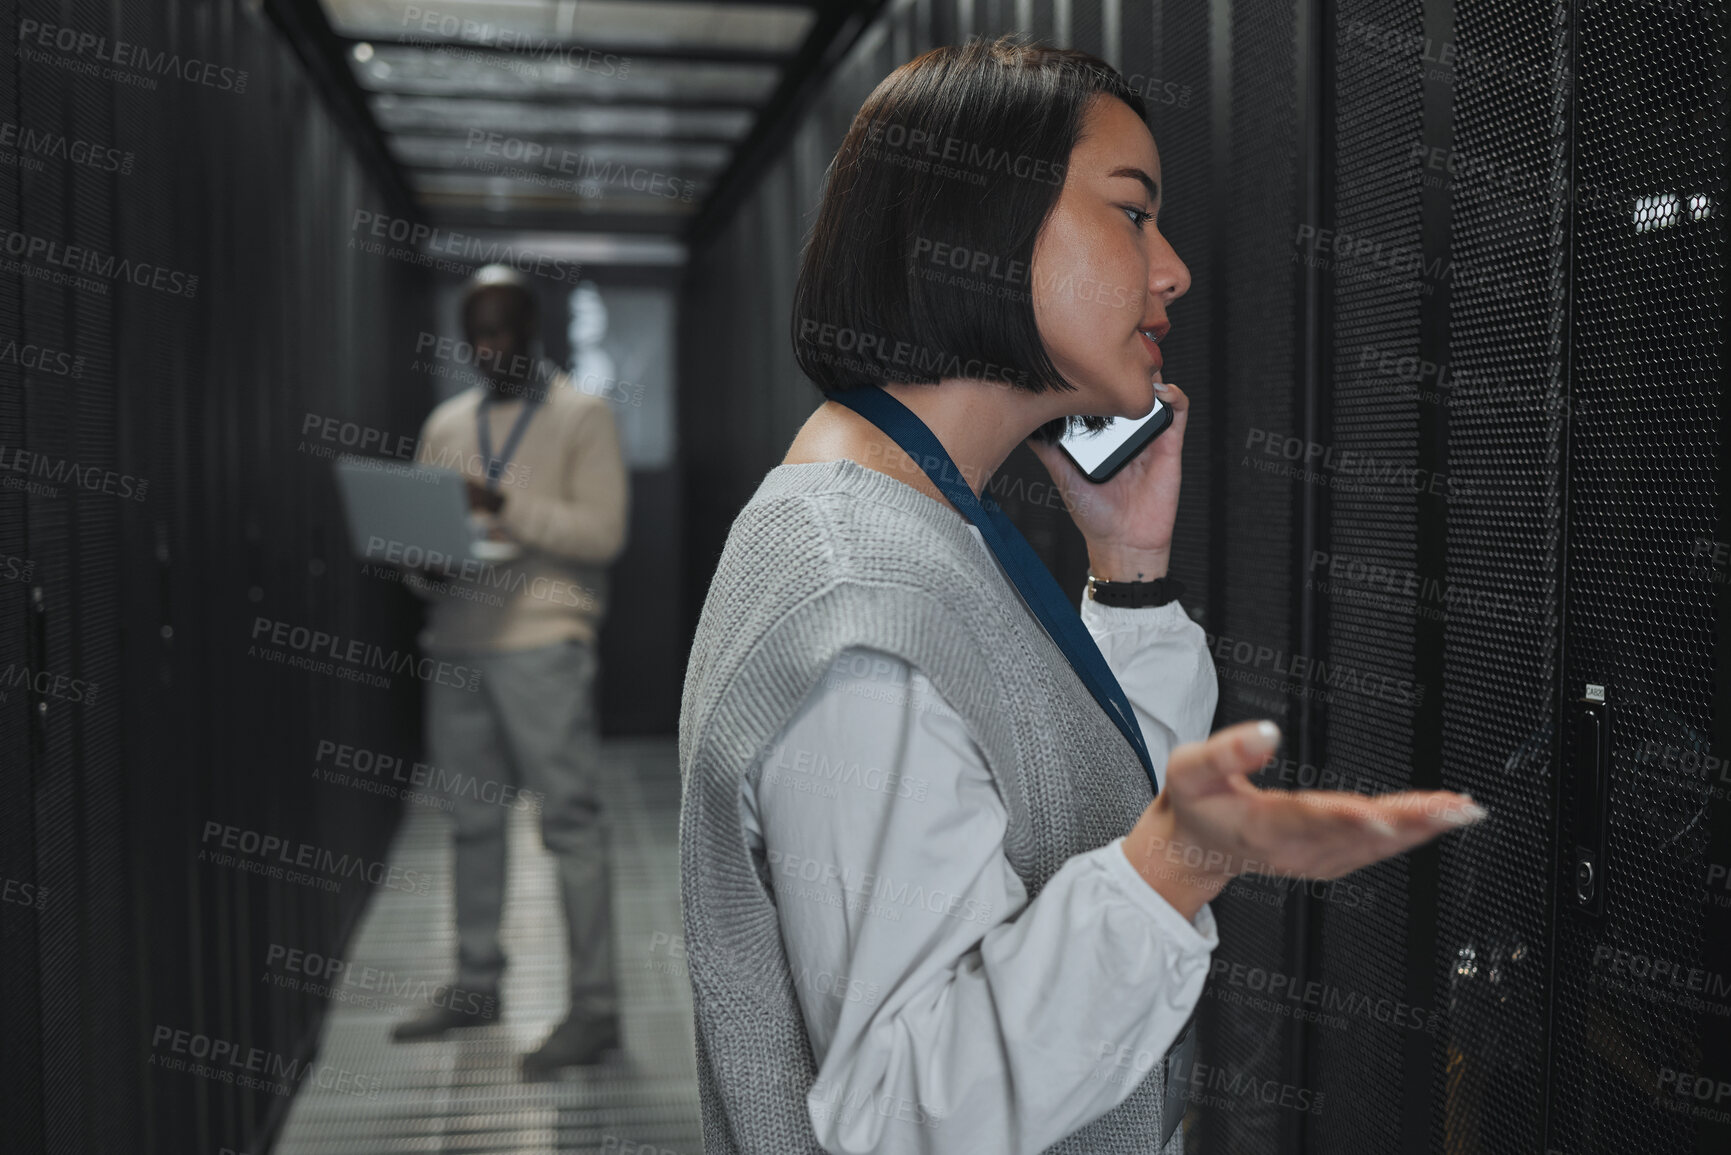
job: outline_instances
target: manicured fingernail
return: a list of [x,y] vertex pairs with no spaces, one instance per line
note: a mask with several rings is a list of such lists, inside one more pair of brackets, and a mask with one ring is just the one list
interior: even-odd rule
[[1154,381],[1152,384],[1157,393],[1167,393],[1170,389],[1170,384],[1162,381]]
[[1281,735],[1280,728],[1270,721],[1263,720],[1256,723],[1246,742],[1249,753],[1272,753],[1279,743]]
[[1365,828],[1375,834],[1387,837],[1396,835],[1397,831],[1394,827],[1385,821],[1374,817],[1370,817],[1365,820]]
[[1460,826],[1469,825],[1480,821],[1487,817],[1489,812],[1483,807],[1469,800],[1462,807],[1446,809],[1441,817],[1451,825]]

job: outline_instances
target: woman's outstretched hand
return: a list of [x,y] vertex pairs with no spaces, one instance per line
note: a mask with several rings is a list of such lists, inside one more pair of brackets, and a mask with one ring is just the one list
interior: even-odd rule
[[1188,919],[1239,873],[1322,879],[1334,879],[1486,817],[1486,811],[1465,795],[1444,791],[1414,791],[1368,796],[1347,792],[1259,790],[1247,778],[1266,764],[1279,743],[1279,729],[1269,722],[1247,722],[1220,730],[1203,741],[1179,745],[1168,758],[1163,789],[1124,839],[1124,852],[1144,879]]
[[1189,401],[1180,388],[1169,384],[1158,399],[1174,411],[1171,425],[1104,484],[1091,483],[1057,446],[1028,441],[1029,448],[1041,459],[1066,501],[1070,514],[1086,540],[1092,572],[1104,581],[1152,580],[1166,575],[1181,483],[1181,454]]

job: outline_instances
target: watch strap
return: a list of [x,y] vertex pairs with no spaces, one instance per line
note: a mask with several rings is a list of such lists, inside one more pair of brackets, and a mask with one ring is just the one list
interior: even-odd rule
[[1090,572],[1088,588],[1089,594],[1098,604],[1129,608],[1156,607],[1181,599],[1185,591],[1182,583],[1168,576],[1146,581],[1107,581],[1095,578]]

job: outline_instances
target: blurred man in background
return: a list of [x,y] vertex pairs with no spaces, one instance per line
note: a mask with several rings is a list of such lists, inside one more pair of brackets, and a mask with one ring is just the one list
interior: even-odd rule
[[428,750],[434,765],[466,787],[453,790],[458,989],[472,995],[406,1019],[393,1032],[399,1042],[437,1037],[449,1030],[495,1022],[504,957],[498,937],[506,877],[507,786],[541,795],[541,840],[557,861],[569,950],[570,1013],[537,1050],[523,1057],[524,1075],[534,1077],[557,1067],[593,1062],[618,1041],[615,971],[611,939],[609,829],[598,792],[599,756],[594,694],[597,631],[605,605],[605,568],[623,548],[628,510],[627,478],[615,422],[607,402],[579,391],[537,354],[537,302],[524,277],[504,265],[479,269],[462,298],[462,322],[484,381],[436,407],[421,431],[421,460],[462,468],[472,514],[485,522],[498,562],[426,590],[432,604],[421,646],[432,656],[461,659],[483,671],[478,692],[430,683],[426,708]]

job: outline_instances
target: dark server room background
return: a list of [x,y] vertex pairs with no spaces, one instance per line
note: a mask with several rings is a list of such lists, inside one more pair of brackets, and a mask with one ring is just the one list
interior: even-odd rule
[[[1192,403],[1173,570],[1213,652],[1220,690],[1215,726],[1273,717],[1287,736],[1268,785],[1466,791],[1492,812],[1477,828],[1327,885],[1240,878],[1213,904],[1222,938],[1201,1005],[1201,1062],[1222,1076],[1189,1104],[1186,1148],[1207,1155],[1563,1155],[1731,1152],[1731,517],[1725,363],[1729,5],[1705,0],[786,0],[602,3],[586,0],[0,0],[13,45],[0,63],[0,1127],[7,1153],[701,1151],[677,886],[675,741],[686,652],[729,524],[820,399],[795,366],[788,334],[795,274],[829,161],[865,96],[891,69],[934,46],[1016,30],[1103,56],[1143,96],[1167,181],[1160,226],[1195,278],[1162,349]],[[559,1010],[520,999],[501,1027],[431,1051],[392,1047],[387,1026],[447,975],[449,858],[437,812],[397,792],[324,777],[333,748],[411,766],[424,756],[417,681],[365,684],[259,657],[260,620],[413,654],[421,602],[352,557],[331,459],[416,434],[429,409],[468,383],[438,341],[457,336],[462,270],[433,246],[463,232],[543,254],[553,275],[533,276],[548,358],[604,377],[630,472],[631,518],[600,640],[600,726],[623,839],[613,892],[628,1064],[529,1086],[512,1064]],[[309,887],[210,860],[210,829],[238,828],[425,875],[424,893],[358,878]],[[690,199],[547,180],[490,137],[618,157],[695,189]],[[549,870],[524,825],[506,930],[525,965],[560,966]],[[305,1074],[290,1087],[252,1087],[173,1062],[175,1037],[275,1055]],[[1007,499],[1005,507],[1068,591],[1082,587],[1088,555],[1063,509]],[[394,994],[351,1000],[282,965],[287,954],[391,974]],[[548,43],[631,63],[614,71],[549,64]],[[1034,484],[1044,468],[1022,448],[1004,469]]]

